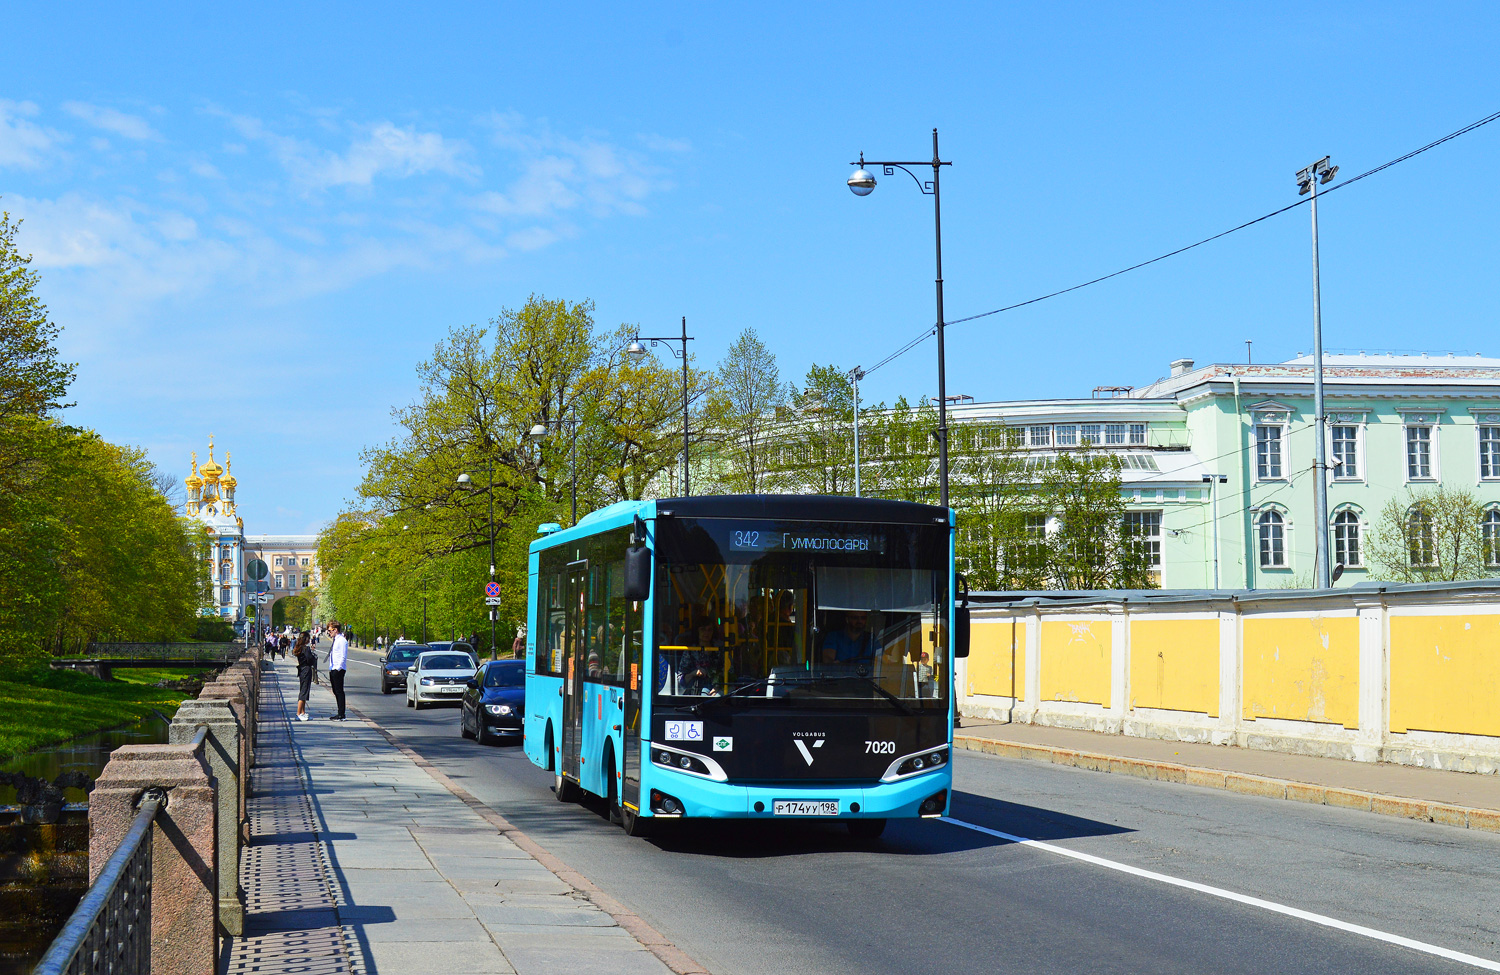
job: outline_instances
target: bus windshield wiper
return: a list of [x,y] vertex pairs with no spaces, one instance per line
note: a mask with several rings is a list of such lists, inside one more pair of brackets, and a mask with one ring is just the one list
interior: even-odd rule
[[773,683],[778,685],[783,684],[791,685],[811,683],[821,679],[814,675],[799,676],[795,675],[778,674],[756,680],[729,690],[724,697],[732,696]]
[[825,674],[818,675],[818,679],[831,681],[842,680],[855,680],[864,682],[891,703],[904,714],[909,715],[915,714],[904,704],[901,699],[880,685],[876,678],[857,674]]

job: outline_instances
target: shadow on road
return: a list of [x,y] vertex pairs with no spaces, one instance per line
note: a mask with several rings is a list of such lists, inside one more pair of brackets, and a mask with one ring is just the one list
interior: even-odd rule
[[[853,839],[843,822],[752,820],[697,820],[662,822],[660,832],[646,841],[668,853],[748,859],[798,856],[813,853],[875,853],[899,856],[933,856],[1007,845],[1008,841],[933,820],[891,820],[883,836],[873,841]],[[1126,828],[1044,808],[1003,801],[969,793],[955,792],[951,814],[968,822],[1034,839],[1057,840],[1132,832]],[[587,799],[579,804],[607,823],[609,811],[603,802]]]

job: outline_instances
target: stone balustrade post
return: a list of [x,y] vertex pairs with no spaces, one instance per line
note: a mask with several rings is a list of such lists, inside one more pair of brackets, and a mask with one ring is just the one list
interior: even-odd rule
[[151,968],[158,975],[215,975],[218,950],[218,896],[216,872],[217,809],[211,775],[200,745],[127,745],[114,749],[90,796],[90,881],[91,885],[131,827],[142,796],[150,788],[165,790],[166,802],[156,815],[152,839]]
[[239,816],[249,771],[240,765],[240,739],[242,730],[229,702],[221,699],[185,700],[180,706],[169,730],[169,743],[186,744],[192,741],[200,726],[208,729],[204,752],[216,789],[217,821],[217,862],[219,923],[224,933],[237,937],[242,936],[245,910],[245,895],[239,876],[240,839]]
[[[254,755],[251,745],[252,729],[246,697],[241,687],[233,682],[215,682],[205,685],[197,700],[204,701],[224,700],[228,702],[241,730],[239,737],[239,768],[248,770],[254,767]],[[240,789],[238,799],[236,821],[237,828],[248,823],[245,804],[247,789]]]

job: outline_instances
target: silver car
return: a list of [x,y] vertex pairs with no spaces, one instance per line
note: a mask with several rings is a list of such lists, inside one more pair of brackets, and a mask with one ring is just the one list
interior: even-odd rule
[[467,684],[475,676],[477,665],[476,659],[463,651],[427,651],[420,654],[407,673],[406,686],[406,706],[420,709],[434,703],[460,703]]

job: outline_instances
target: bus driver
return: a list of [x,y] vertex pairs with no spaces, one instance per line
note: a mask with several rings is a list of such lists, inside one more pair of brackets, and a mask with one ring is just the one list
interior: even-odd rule
[[868,612],[860,610],[849,610],[844,615],[844,625],[842,630],[827,634],[822,641],[822,663],[848,663],[874,660],[874,636],[868,629]]

